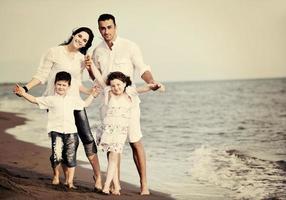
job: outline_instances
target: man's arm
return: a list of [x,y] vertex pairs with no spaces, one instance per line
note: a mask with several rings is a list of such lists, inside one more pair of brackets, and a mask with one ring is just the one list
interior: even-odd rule
[[150,90],[151,89],[154,91],[160,88],[161,86],[161,84],[157,83],[154,79],[151,72],[150,71],[146,71],[142,74],[141,78],[148,84],[153,84],[150,86]]

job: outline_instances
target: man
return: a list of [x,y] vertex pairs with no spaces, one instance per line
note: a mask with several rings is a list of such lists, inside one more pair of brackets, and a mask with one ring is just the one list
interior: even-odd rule
[[[156,90],[162,86],[164,86],[160,84],[155,82],[152,75],[150,67],[144,63],[140,50],[136,44],[126,39],[121,38],[117,36],[116,24],[114,16],[109,14],[101,14],[98,20],[99,31],[104,40],[96,47],[93,53],[92,59],[95,65],[101,72],[104,79],[106,80],[107,75],[111,72],[115,71],[119,71],[130,77],[132,82],[134,83],[134,69],[138,71],[142,79],[147,83],[154,83],[157,85],[151,90]],[[132,149],[134,161],[136,165],[140,178],[141,190],[140,195],[149,195],[150,193],[147,185],[146,168],[146,160],[144,148],[141,139],[142,135],[140,125],[140,110],[139,105],[134,111],[132,116],[132,120],[136,121],[136,125],[134,127],[130,127],[128,135],[130,145]],[[88,57],[85,65],[89,66],[92,65],[88,62],[92,62]],[[93,71],[89,69],[89,73],[92,79],[94,79]]]

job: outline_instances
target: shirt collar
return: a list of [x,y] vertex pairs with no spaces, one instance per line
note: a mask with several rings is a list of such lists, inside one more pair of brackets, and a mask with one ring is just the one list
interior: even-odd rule
[[[112,42],[113,44],[112,49],[115,47],[120,39],[118,35],[116,35],[116,37]],[[109,47],[107,43],[106,44],[105,40],[103,40],[104,43],[107,48],[109,49]]]

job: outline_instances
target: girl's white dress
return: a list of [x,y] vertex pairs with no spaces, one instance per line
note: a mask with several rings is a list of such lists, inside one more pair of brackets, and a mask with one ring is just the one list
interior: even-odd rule
[[119,96],[109,95],[110,89],[109,86],[104,89],[104,97],[105,99],[103,108],[104,110],[104,114],[101,125],[97,130],[97,141],[99,149],[101,149],[106,152],[113,152],[122,153],[124,144],[126,140],[128,132],[129,127],[131,123],[130,119],[131,115],[132,109],[135,105],[139,103],[136,90],[134,87],[126,87],[126,93],[128,97],[125,95]]

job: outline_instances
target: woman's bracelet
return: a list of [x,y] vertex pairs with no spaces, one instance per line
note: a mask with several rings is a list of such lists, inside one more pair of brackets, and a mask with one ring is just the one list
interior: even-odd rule
[[27,94],[28,90],[29,91],[27,87],[25,86],[23,86],[23,88]]

